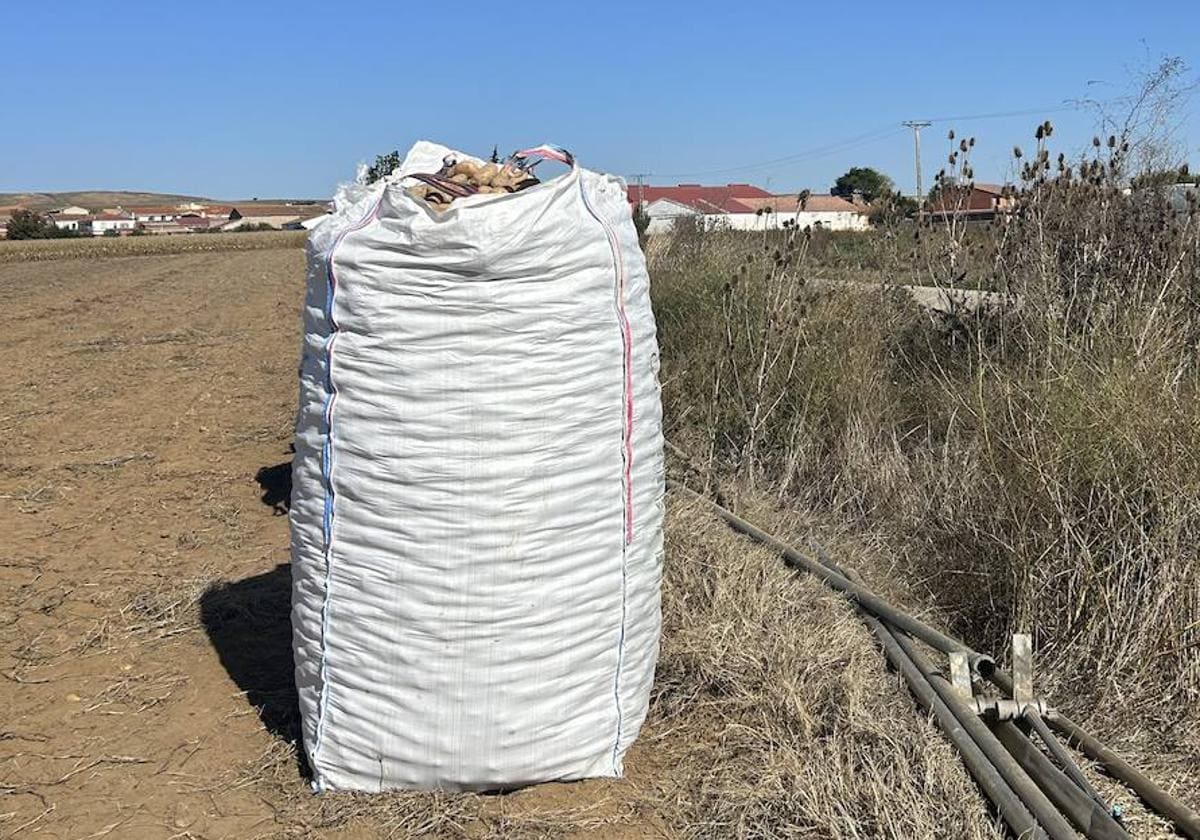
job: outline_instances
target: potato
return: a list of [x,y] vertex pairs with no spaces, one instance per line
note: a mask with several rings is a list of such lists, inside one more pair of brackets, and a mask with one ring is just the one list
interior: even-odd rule
[[450,178],[461,174],[466,176],[472,181],[478,182],[478,177],[481,166],[470,161],[461,161],[453,165],[450,170]]
[[504,166],[491,180],[491,185],[507,188],[514,186],[520,180],[524,178],[523,173],[519,173],[510,167]]
[[497,164],[489,163],[479,167],[476,177],[476,181],[480,186],[491,185],[493,180],[500,171],[500,167]]

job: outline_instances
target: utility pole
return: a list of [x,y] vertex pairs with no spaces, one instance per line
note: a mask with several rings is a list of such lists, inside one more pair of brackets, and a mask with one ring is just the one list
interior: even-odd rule
[[922,179],[920,144],[920,132],[922,128],[931,126],[931,122],[926,120],[911,120],[902,122],[903,126],[911,128],[914,134],[915,167],[916,189],[916,198],[919,207],[924,198]]
[[638,204],[639,208],[644,202],[644,174],[637,174],[635,175],[637,186]]

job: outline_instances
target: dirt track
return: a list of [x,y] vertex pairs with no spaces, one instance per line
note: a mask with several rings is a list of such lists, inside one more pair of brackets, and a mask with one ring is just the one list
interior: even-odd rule
[[[8,373],[0,387],[0,626],[4,626],[0,657],[0,836],[237,837],[309,832],[325,822],[342,824],[309,801],[289,743],[295,713],[289,650],[286,500],[303,261],[299,248],[19,263],[0,266],[0,305],[8,317],[3,341]],[[484,809],[493,814],[567,808],[578,786],[554,786],[495,800]],[[636,759],[630,781],[597,783],[600,805],[571,823],[606,825],[614,814],[629,828],[621,791],[637,783]],[[344,836],[372,836],[376,833],[349,819]],[[638,837],[657,830],[634,820]],[[232,585],[208,592],[210,584],[224,579]]]

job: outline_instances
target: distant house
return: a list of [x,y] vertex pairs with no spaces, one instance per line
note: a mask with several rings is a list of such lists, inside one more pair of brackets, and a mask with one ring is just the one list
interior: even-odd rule
[[73,232],[84,235],[92,231],[93,216],[86,214],[64,214],[61,210],[47,214],[47,218],[59,229]]
[[305,221],[327,213],[326,205],[313,203],[297,204],[273,204],[262,202],[248,202],[231,209],[230,221],[222,226],[222,230],[231,231],[246,227],[255,227],[264,226],[277,229],[300,229]]
[[669,228],[669,224],[664,227],[654,225],[654,219],[672,220],[682,215],[717,215],[746,209],[743,205],[736,203],[737,198],[770,198],[770,192],[749,184],[729,184],[722,186],[705,186],[698,184],[681,184],[674,186],[659,186],[635,184],[629,186],[627,192],[629,202],[633,206],[640,204],[651,219],[651,232],[659,232],[656,227],[664,230]]
[[193,229],[207,229],[215,224],[220,224],[222,220],[217,220],[211,219],[194,212],[188,212],[176,218],[176,223],[183,227]]
[[5,214],[0,216],[0,239],[7,239],[7,228],[8,224],[11,219],[10,215]]
[[980,220],[988,220],[1012,211],[1016,205],[1015,190],[998,184],[975,183],[968,185],[944,185],[922,210],[934,218],[939,218],[954,215]]
[[104,212],[91,217],[90,227],[93,236],[102,236],[111,231],[119,235],[127,235],[137,228],[137,222],[131,213],[125,212]]
[[180,224],[175,220],[168,221],[146,221],[137,223],[138,227],[146,234],[160,235],[177,234],[189,234],[195,231],[190,228]]
[[227,221],[232,221],[242,217],[237,208],[230,205],[201,205],[188,207],[202,218]]
[[83,216],[90,215],[91,211],[86,208],[75,206],[69,206],[64,208],[59,209],[51,212],[61,216]]
[[142,223],[161,223],[172,222],[186,211],[174,206],[140,206],[129,208],[128,212],[132,214],[135,221]]
[[721,228],[741,230],[781,229],[786,221],[801,228],[823,227],[833,230],[864,230],[868,228],[867,207],[830,195],[809,195],[801,208],[799,194],[774,195],[750,184],[729,184],[723,187],[684,184],[674,187],[633,185],[628,188],[628,197],[632,206],[640,204],[650,219],[648,233],[658,233],[670,231],[679,219],[689,217],[708,228]]
[[703,224],[707,217],[746,211],[746,206],[737,202],[738,198],[769,198],[771,194],[765,190],[749,184],[728,184],[724,186],[705,186],[698,184],[681,184],[674,186],[656,186],[635,184],[628,187],[628,198],[632,206],[641,205],[650,219],[648,231],[653,234],[670,231],[678,219],[684,217],[693,217]]
[[56,224],[65,228],[76,218],[81,232],[85,223],[91,224],[92,234],[103,235],[106,230],[115,230],[122,235],[139,227],[149,234],[165,235],[191,233],[209,230],[235,230],[241,227],[263,225],[277,229],[300,228],[304,222],[328,213],[328,206],[317,202],[288,203],[248,202],[240,206],[195,202],[188,202],[175,205],[146,205],[127,208],[109,208],[93,216],[67,216],[65,210],[53,214]]
[[176,211],[182,215],[197,216],[204,219],[211,219],[225,221],[231,221],[240,218],[240,214],[236,208],[230,205],[223,205],[195,202],[187,202],[177,206]]
[[137,223],[149,233],[160,234],[173,234],[193,232],[206,229],[241,218],[236,208],[228,205],[217,205],[190,202],[177,205],[140,206],[128,208]]
[[739,199],[739,202],[748,206],[753,214],[762,214],[757,221],[752,222],[739,216],[732,225],[741,229],[771,229],[783,227],[783,222],[790,222],[801,229],[820,228],[836,231],[866,231],[869,227],[867,206],[831,194],[811,194],[804,197],[802,202],[800,194],[783,194],[764,199]]
[[669,232],[674,228],[675,222],[679,219],[687,217],[698,217],[702,215],[699,210],[688,204],[667,198],[659,198],[642,206],[643,210],[649,219],[648,232],[653,234]]
[[169,220],[156,220],[139,222],[139,226],[148,234],[161,235],[172,235],[196,233],[216,229],[228,220],[224,218],[210,218],[191,211],[180,213]]

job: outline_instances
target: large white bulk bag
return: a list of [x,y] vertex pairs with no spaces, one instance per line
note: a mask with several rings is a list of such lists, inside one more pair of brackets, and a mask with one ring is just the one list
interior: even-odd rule
[[403,176],[437,171],[450,150],[424,141],[413,147],[397,174],[372,186],[343,188],[333,214],[311,231],[291,509],[294,655],[305,750],[318,790],[489,789],[553,780],[617,775],[645,717],[657,653],[664,483],[657,345],[645,267],[621,180],[579,168],[566,154],[546,146],[529,152],[568,162],[570,172],[519,193],[462,197],[441,213],[404,193]]

